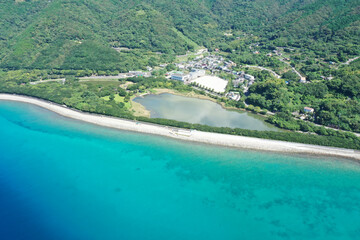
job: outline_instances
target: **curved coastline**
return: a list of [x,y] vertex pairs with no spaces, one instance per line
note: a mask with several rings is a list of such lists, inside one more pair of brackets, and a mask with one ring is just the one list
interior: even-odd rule
[[216,133],[205,132],[194,130],[183,129],[135,121],[99,115],[77,111],[57,104],[35,98],[25,96],[6,94],[0,94],[0,100],[23,102],[41,107],[66,117],[101,126],[122,130],[158,135],[181,140],[238,148],[262,151],[289,153],[303,154],[320,155],[347,158],[360,161],[360,151],[355,150],[321,146],[281,141],[231,135]]

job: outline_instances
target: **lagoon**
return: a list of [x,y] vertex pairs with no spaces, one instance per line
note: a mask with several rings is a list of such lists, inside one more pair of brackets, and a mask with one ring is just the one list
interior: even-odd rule
[[163,118],[192,123],[202,124],[217,127],[241,128],[245,129],[265,131],[278,131],[278,129],[272,125],[264,122],[264,118],[257,115],[246,112],[234,111],[225,109],[220,105],[214,102],[207,100],[187,97],[166,93],[155,95],[151,94],[135,98],[134,101],[144,106],[151,114],[151,118]]
[[1,101],[0,106],[0,239],[55,239],[126,239],[140,240],[155,239],[211,239],[237,240],[242,239],[356,239],[360,234],[360,163],[343,159],[255,152],[179,141],[162,137],[109,129],[65,118],[41,108],[27,104]]

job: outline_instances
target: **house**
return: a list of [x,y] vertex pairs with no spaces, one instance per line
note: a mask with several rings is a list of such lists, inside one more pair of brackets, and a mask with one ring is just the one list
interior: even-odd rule
[[251,75],[247,74],[246,75],[245,73],[244,78],[250,81],[254,81],[255,79],[255,77]]
[[314,109],[309,107],[304,107],[304,112],[307,113],[314,113]]
[[235,63],[231,61],[230,61],[226,63],[229,68],[236,67],[237,66],[236,63]]
[[238,78],[238,79],[232,81],[233,85],[234,88],[238,88],[244,81],[246,79],[242,78]]
[[185,69],[185,66],[182,64],[177,64],[177,67],[180,69]]
[[305,77],[301,77],[299,81],[301,83],[306,83],[306,78]]
[[240,80],[236,79],[238,80],[234,80],[232,81],[233,85],[234,88],[238,88],[241,83]]
[[228,98],[235,101],[239,101],[241,98],[240,93],[238,92],[234,92],[230,91],[227,95]]

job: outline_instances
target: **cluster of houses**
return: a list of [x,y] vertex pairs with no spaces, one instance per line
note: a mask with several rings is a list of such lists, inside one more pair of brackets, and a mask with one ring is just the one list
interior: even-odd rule
[[[205,57],[200,56],[190,61],[181,63],[177,63],[176,66],[180,71],[177,71],[168,73],[170,79],[175,80],[181,81],[187,84],[193,83],[196,86],[205,89],[210,89],[210,91],[219,94],[224,94],[228,81],[219,78],[214,76],[217,72],[224,72],[235,75],[235,80],[233,80],[233,87],[238,88],[243,86],[246,93],[248,87],[252,85],[255,81],[255,77],[246,73],[242,71],[236,72],[231,69],[237,65],[233,62],[225,59],[221,56],[214,55],[210,55]],[[229,98],[236,101],[240,101],[240,93],[232,92],[225,95]],[[211,75],[206,75],[206,71],[211,72]],[[189,71],[189,73],[184,73],[185,71]]]
[[221,72],[219,71],[231,72],[231,68],[236,65],[234,62],[230,61],[225,61],[225,60],[222,56],[212,55],[208,55],[210,56],[203,57],[199,56],[192,60],[185,63],[177,63],[175,66],[181,70],[198,69],[208,70],[212,72],[212,73]]
[[246,74],[242,71],[236,73],[237,77],[236,79],[232,81],[233,85],[234,88],[238,88],[242,86],[248,87],[246,89],[252,85],[255,81],[255,77],[251,75],[247,74]]
[[237,78],[233,82],[234,87],[239,87],[243,85],[250,86],[255,82],[255,77],[251,75],[245,73],[241,71],[241,72],[232,71],[232,68],[236,66],[234,62],[224,59],[224,57],[215,55],[210,55],[205,57],[198,57],[193,60],[183,63],[177,63],[176,65],[178,69],[184,71],[192,69],[198,69],[196,70],[191,70],[190,74],[185,74],[182,72],[178,72],[170,73],[171,79],[178,80],[182,81],[186,83],[202,76],[205,76],[205,70],[209,71],[213,74],[216,74],[218,72],[224,72],[232,74]]

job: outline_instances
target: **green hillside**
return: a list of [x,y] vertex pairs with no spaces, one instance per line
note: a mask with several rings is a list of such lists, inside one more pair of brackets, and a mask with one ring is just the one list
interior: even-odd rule
[[[28,68],[57,69],[111,69],[123,70],[140,68],[150,64],[151,52],[159,52],[167,54],[182,54],[198,46],[205,46],[211,49],[233,41],[235,39],[224,37],[224,32],[229,30],[255,34],[262,41],[269,45],[305,47],[319,53],[326,51],[329,54],[355,55],[359,53],[359,48],[356,43],[359,39],[359,2],[355,0],[303,0],[275,0],[271,1],[259,0],[250,1],[242,0],[177,0],[173,1],[161,0],[128,0],[124,1],[106,0],[49,0],[16,1],[0,0],[0,67],[12,69]],[[121,47],[132,50],[120,53],[113,49]]]

